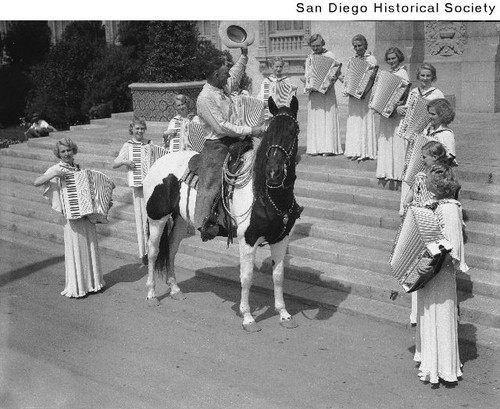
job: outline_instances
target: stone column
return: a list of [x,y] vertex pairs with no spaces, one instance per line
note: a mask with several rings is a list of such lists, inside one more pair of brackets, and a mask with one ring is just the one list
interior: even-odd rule
[[500,24],[493,22],[467,22],[467,39],[462,60],[461,91],[461,98],[460,109],[469,112],[500,112],[500,40],[499,36],[500,30]]

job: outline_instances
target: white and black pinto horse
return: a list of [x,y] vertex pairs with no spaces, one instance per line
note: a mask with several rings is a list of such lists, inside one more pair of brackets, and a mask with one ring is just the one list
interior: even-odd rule
[[[281,326],[292,328],[297,326],[286,309],[283,294],[284,268],[284,259],[289,241],[289,234],[301,211],[295,200],[294,191],[296,159],[298,144],[299,125],[296,119],[298,108],[298,101],[294,96],[289,107],[277,108],[271,97],[269,101],[270,111],[273,115],[267,129],[259,143],[254,142],[252,165],[248,174],[249,183],[237,184],[227,205],[233,219],[236,223],[240,257],[241,298],[239,308],[243,318],[243,327],[250,332],[260,331],[259,327],[251,313],[249,302],[249,295],[253,277],[254,261],[257,247],[263,243],[270,245],[272,259],[275,306]],[[170,289],[170,296],[176,299],[185,298],[177,284],[174,267],[175,256],[182,239],[186,237],[188,226],[193,224],[196,196],[196,191],[178,180],[185,174],[189,159],[197,153],[189,150],[166,155],[154,163],[143,184],[149,224],[147,299],[158,305],[155,289],[155,273],[161,275],[165,266],[167,271],[167,284]],[[171,215],[174,224],[171,229],[167,227]]]

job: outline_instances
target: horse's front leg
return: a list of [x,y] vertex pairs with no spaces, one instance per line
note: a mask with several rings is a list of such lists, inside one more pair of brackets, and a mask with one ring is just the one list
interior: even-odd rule
[[261,330],[260,326],[255,321],[251,313],[249,302],[250,290],[252,285],[255,254],[256,246],[252,247],[247,244],[246,243],[243,237],[239,237],[240,259],[240,276],[241,288],[240,311],[243,317],[243,328],[248,332],[257,332]]
[[281,325],[287,328],[295,328],[298,326],[286,309],[283,294],[284,272],[284,260],[289,240],[289,236],[286,236],[281,242],[270,245],[272,261],[273,271],[274,296],[275,302],[275,308],[279,315],[280,325]]
[[156,285],[155,276],[155,263],[159,253],[159,248],[160,240],[168,219],[164,218],[165,219],[155,220],[149,219],[149,228],[148,251],[148,276],[146,284],[148,291],[147,296],[147,300],[150,305],[159,305],[159,301],[157,297],[155,289]]

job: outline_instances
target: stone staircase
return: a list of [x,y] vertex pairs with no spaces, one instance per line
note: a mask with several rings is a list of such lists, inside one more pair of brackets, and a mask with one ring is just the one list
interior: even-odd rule
[[[400,192],[379,184],[375,176],[375,162],[358,163],[349,161],[343,157],[313,158],[302,155],[298,168],[296,191],[297,201],[306,208],[293,231],[287,255],[285,291],[288,296],[310,303],[404,325],[408,324],[410,297],[403,292],[391,275],[388,263],[395,235],[400,222],[398,212]],[[90,125],[72,127],[70,131],[60,132],[0,150],[0,182],[2,189],[0,200],[0,225],[8,239],[62,245],[62,217],[50,209],[41,194],[41,189],[33,186],[33,180],[56,161],[51,151],[56,139],[69,135],[78,145],[77,163],[84,167],[103,171],[115,181],[114,202],[107,225],[98,225],[99,245],[103,253],[121,257],[128,262],[138,262],[131,189],[126,186],[126,172],[122,169],[112,170],[111,164],[128,135],[128,126],[132,113],[115,114],[109,119],[92,121]],[[459,293],[461,318],[460,337],[464,340],[492,346],[500,345],[500,185],[491,182],[499,180],[489,169],[470,164],[461,165],[458,172],[462,184],[461,199],[467,219],[466,261],[472,269],[466,274],[459,274],[457,282]],[[198,235],[183,241],[177,261],[182,267],[196,271],[196,275],[238,283],[238,246],[234,244],[228,248],[223,239],[202,243]],[[270,250],[267,246],[258,250],[254,286],[267,291],[272,291]],[[148,123],[147,137],[158,143],[165,124]]]

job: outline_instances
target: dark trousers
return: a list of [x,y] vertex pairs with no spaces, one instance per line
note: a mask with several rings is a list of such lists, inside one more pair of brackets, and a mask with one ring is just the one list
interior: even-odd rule
[[230,145],[237,141],[236,139],[225,137],[217,140],[206,140],[201,155],[200,167],[198,171],[199,175],[199,182],[195,208],[195,227],[200,228],[205,218],[209,215],[216,196],[220,192],[222,184],[221,173],[223,164],[229,150]]

